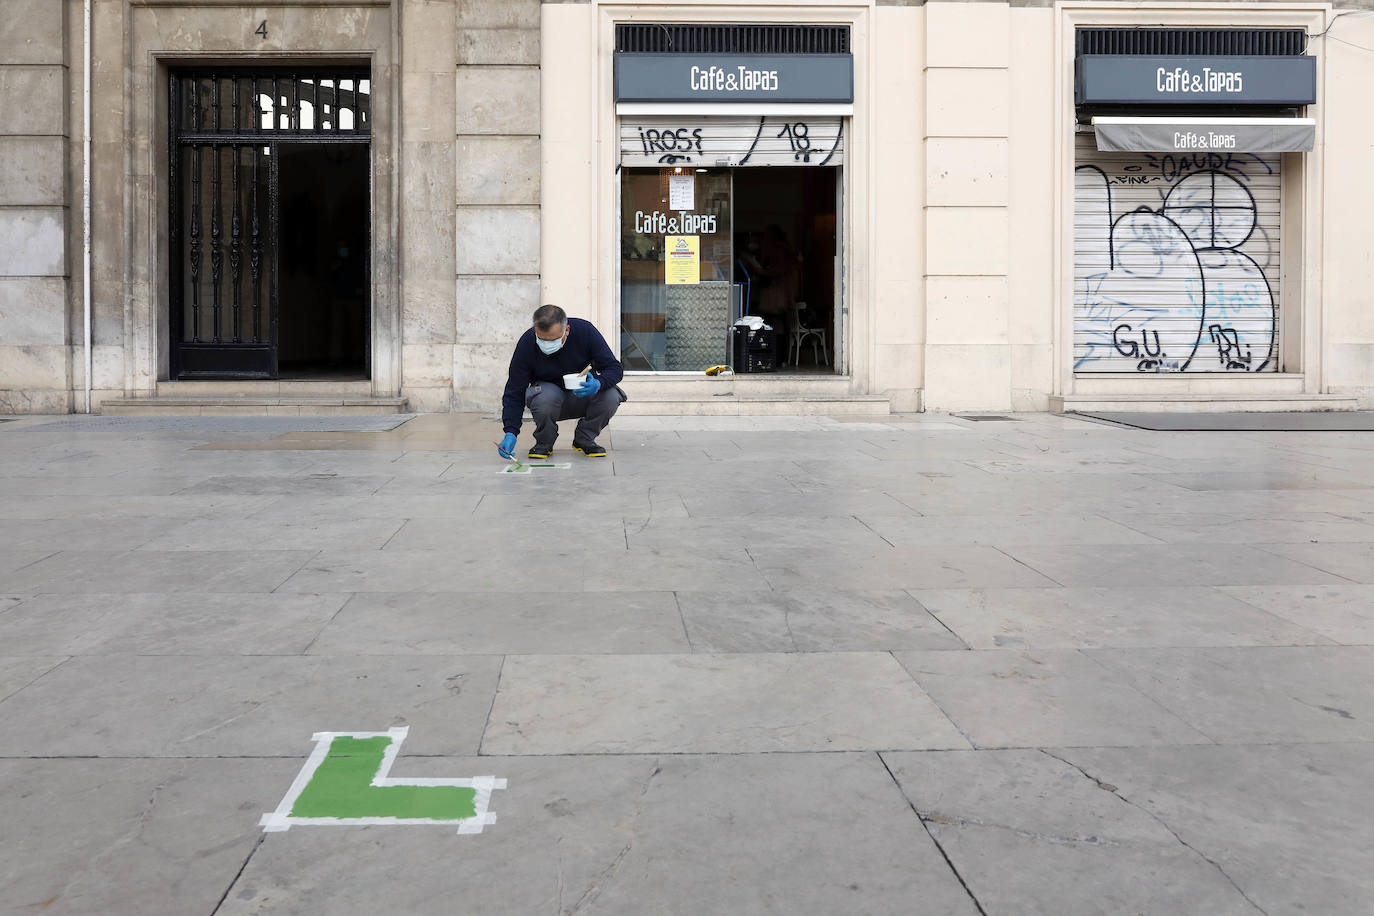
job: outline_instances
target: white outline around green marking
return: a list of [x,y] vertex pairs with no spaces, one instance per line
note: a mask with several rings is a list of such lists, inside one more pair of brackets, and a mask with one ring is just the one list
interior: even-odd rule
[[[480,834],[484,827],[495,822],[496,814],[488,810],[492,791],[507,788],[507,780],[490,776],[471,778],[389,778],[388,774],[408,733],[408,727],[396,727],[383,732],[318,732],[311,736],[316,746],[275,811],[263,815],[259,822],[266,832],[281,832],[296,826],[430,825],[456,826],[458,834]],[[337,737],[364,738],[391,737],[391,742],[384,752],[383,759],[370,785],[374,787],[409,786],[442,786],[475,789],[475,816],[458,820],[422,819],[383,817],[294,817],[289,814],[298,798],[308,785],[327,756],[333,741]]]

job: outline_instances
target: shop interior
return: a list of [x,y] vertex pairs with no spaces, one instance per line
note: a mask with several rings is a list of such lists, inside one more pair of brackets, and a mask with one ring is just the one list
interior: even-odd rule
[[734,280],[745,285],[746,314],[761,316],[780,333],[779,366],[793,372],[831,372],[833,367],[836,234],[836,168],[759,168],[734,171]]
[[[730,327],[743,316],[759,316],[772,328],[773,370],[788,373],[834,373],[835,329],[838,167],[697,168],[676,166],[668,169],[626,168],[621,171],[621,355],[627,371],[701,372],[714,365],[735,365]],[[669,240],[680,233],[696,238],[698,266],[693,282],[668,282]],[[674,183],[680,190],[689,176],[691,210],[671,208]]]

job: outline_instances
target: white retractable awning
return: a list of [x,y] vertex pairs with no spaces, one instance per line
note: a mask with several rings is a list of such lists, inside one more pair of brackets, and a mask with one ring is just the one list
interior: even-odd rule
[[1309,118],[1209,117],[1115,117],[1099,116],[1092,119],[1098,150],[1109,152],[1221,153],[1230,152],[1272,153],[1279,152],[1311,152],[1315,142],[1315,120]]

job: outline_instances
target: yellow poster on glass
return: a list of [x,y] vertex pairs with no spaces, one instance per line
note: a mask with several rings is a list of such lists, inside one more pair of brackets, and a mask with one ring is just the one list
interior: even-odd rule
[[686,285],[699,283],[699,235],[666,235],[665,240],[666,258],[665,284],[670,285]]

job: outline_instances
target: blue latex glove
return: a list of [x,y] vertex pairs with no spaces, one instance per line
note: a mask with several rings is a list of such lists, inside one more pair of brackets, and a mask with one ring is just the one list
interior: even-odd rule
[[513,434],[507,433],[498,446],[498,451],[503,458],[510,459],[514,457],[514,451],[517,441],[517,437]]
[[593,374],[588,374],[582,385],[571,393],[578,397],[588,397],[597,393],[601,387],[600,381]]

